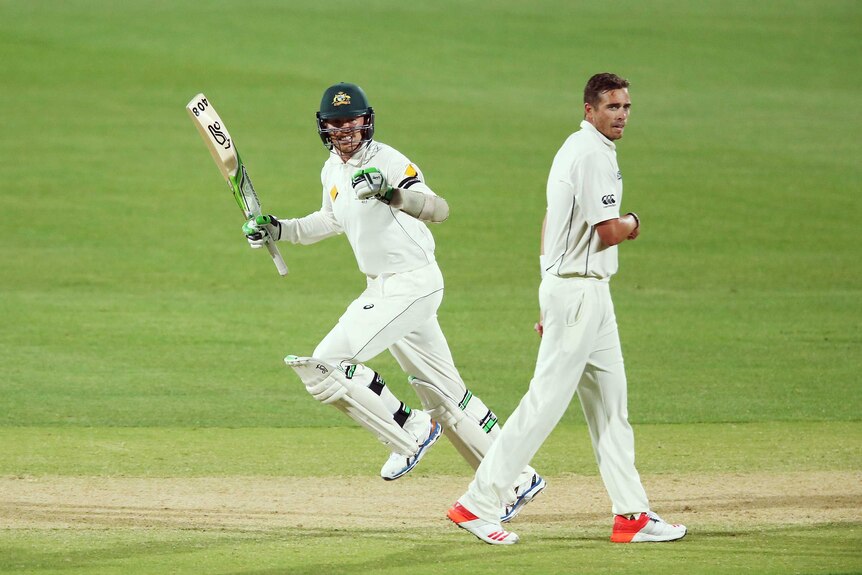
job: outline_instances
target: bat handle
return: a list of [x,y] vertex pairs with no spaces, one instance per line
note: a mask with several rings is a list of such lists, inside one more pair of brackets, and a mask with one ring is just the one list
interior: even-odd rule
[[277,247],[274,242],[270,240],[265,243],[273,260],[277,268],[279,275],[283,276],[287,275],[289,271],[287,266]]

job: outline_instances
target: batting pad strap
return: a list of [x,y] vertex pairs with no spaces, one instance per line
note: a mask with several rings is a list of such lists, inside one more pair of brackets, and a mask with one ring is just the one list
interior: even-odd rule
[[470,390],[466,390],[464,395],[458,407],[463,410],[470,419],[477,422],[484,433],[490,433],[492,429],[496,426],[498,420],[496,415],[477,397],[474,396]]
[[397,206],[402,211],[420,220],[428,222],[437,223],[443,222],[448,218],[449,212],[448,203],[441,197],[431,194],[427,194],[420,191],[405,189],[398,189],[397,191],[400,196],[400,202]]
[[379,373],[375,372],[373,378],[371,382],[368,386],[376,395],[380,396],[385,386],[385,382]]

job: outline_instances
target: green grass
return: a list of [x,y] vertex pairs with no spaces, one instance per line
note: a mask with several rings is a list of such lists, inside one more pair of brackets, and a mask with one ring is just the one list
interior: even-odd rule
[[[547,537],[505,549],[464,544],[460,533],[430,534],[407,529],[396,532],[364,532],[357,539],[336,531],[322,532],[313,530],[202,534],[167,530],[147,542],[126,532],[50,533],[35,546],[22,534],[14,534],[0,542],[0,550],[10,550],[0,562],[0,568],[15,569],[17,573],[135,573],[143,562],[154,572],[268,575],[284,574],[359,573],[399,574],[407,568],[418,574],[458,574],[488,567],[518,573],[568,574],[575,572],[590,575],[617,572],[737,573],[741,574],[790,573],[830,574],[858,572],[858,553],[844,543],[850,535],[860,540],[860,528],[848,534],[845,526],[827,526],[816,529],[785,529],[732,531],[716,529],[686,540],[684,545],[629,548],[609,545],[603,532],[573,528],[560,537]],[[548,555],[566,558],[558,562],[548,562]],[[32,569],[34,565],[57,566]],[[249,566],[238,571],[233,565]]]
[[[319,207],[319,170],[326,154],[312,126],[322,89],[339,80],[362,84],[377,112],[377,136],[410,156],[453,209],[449,221],[433,228],[448,290],[439,318],[465,381],[505,420],[528,385],[535,362],[539,234],[548,166],[558,146],[580,121],[580,92],[589,74],[610,69],[632,79],[633,115],[618,154],[626,185],[624,209],[638,211],[645,227],[638,241],[621,247],[621,271],[612,284],[630,384],[630,408],[642,474],[862,470],[859,375],[862,370],[862,276],[857,237],[862,214],[862,108],[858,1],[625,1],[613,5],[555,0],[398,3],[393,0],[298,2],[0,1],[0,149],[6,181],[0,223],[0,476],[142,477],[375,475],[382,449],[335,411],[315,404],[281,362],[283,355],[309,353],[364,284],[343,237],[307,247],[283,246],[292,274],[281,281],[265,254],[248,251],[240,232],[241,217],[182,107],[196,92],[205,91],[230,126],[267,210],[283,217],[303,215]],[[396,573],[525,572],[862,573],[859,523],[787,529],[767,525],[735,531],[704,524],[680,545],[640,548],[608,547],[604,526],[530,527],[529,543],[505,551],[467,544],[458,533],[403,529],[340,531],[118,529],[0,529],[0,573]],[[546,474],[596,473],[579,408],[572,407],[535,461]],[[422,474],[469,475],[448,444],[430,455]],[[384,356],[372,362],[400,397],[418,403],[392,359]]]
[[[290,476],[303,477],[344,476],[375,477],[386,452],[367,433],[355,426],[350,428],[255,428],[73,427],[0,427],[0,476],[189,477],[238,476]],[[737,472],[785,472],[831,470],[854,471],[862,460],[862,422],[777,423],[636,425],[639,470],[646,474]],[[586,429],[579,425],[562,425],[552,433],[534,460],[535,466],[550,475],[568,474],[593,475],[598,474]],[[463,476],[467,480],[472,472],[447,441],[439,444],[415,472],[417,476]],[[308,453],[326,453],[325,457],[312,457]]]

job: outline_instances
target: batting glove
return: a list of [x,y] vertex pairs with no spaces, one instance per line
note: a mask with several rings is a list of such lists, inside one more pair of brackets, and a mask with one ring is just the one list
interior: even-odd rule
[[390,203],[395,189],[388,185],[382,173],[376,168],[372,167],[355,172],[352,179],[352,186],[356,194],[357,199],[362,200],[368,199],[373,197],[386,204]]
[[274,241],[278,241],[281,236],[281,224],[275,216],[271,215],[259,215],[251,218],[243,224],[242,229],[250,246],[255,250],[265,245],[270,238]]

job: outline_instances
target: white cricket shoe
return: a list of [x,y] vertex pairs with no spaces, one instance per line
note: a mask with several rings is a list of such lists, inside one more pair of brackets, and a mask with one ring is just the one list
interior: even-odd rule
[[405,456],[396,452],[392,453],[382,467],[380,474],[383,479],[389,481],[397,479],[409,472],[414,468],[432,445],[441,437],[442,427],[424,411],[413,410],[409,418],[404,425],[404,429],[416,438],[419,448],[412,456]]
[[682,538],[687,534],[687,529],[684,525],[667,523],[656,514],[651,511],[647,511],[635,516],[616,515],[611,538],[611,542],[622,543],[655,542],[675,541]]
[[495,545],[509,545],[517,543],[520,540],[517,534],[504,530],[500,523],[495,523],[483,520],[479,518],[458,502],[456,502],[447,512],[448,518],[459,527],[468,531],[484,542]]
[[505,506],[503,515],[500,522],[508,522],[518,515],[522,509],[545,489],[546,483],[544,479],[535,472],[527,481],[515,487],[516,500]]

